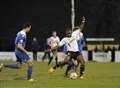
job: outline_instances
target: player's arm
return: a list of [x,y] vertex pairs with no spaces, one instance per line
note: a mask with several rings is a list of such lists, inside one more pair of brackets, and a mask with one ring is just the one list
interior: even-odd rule
[[71,37],[66,43],[69,44],[73,41],[75,40],[79,40],[80,38],[81,37],[76,34],[73,34]]
[[17,48],[24,52],[24,53],[29,54],[27,50],[23,48],[25,47],[22,46],[22,43],[19,42]]
[[51,51],[57,49],[61,47],[65,44],[66,44],[66,41],[64,37],[59,43],[57,46],[51,48]]
[[86,20],[84,16],[83,15],[82,20],[80,26],[80,31],[83,31],[85,24],[85,20]]
[[57,44],[58,46],[60,42],[60,38],[58,36]]

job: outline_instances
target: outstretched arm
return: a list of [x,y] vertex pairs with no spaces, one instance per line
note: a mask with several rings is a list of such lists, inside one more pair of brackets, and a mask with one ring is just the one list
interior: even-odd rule
[[79,31],[83,31],[86,20],[84,16],[81,18],[82,20],[80,24],[80,28],[81,30]]
[[51,48],[51,52],[52,51],[63,46],[65,43],[66,45],[67,39],[65,38],[63,38],[59,43],[57,46]]

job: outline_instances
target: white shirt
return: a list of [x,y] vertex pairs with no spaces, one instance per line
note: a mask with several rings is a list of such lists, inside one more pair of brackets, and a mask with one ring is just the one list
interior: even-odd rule
[[59,44],[60,40],[58,36],[54,37],[52,37],[54,36],[50,37],[49,42],[49,46],[50,44],[51,48],[57,46]]
[[50,45],[50,38],[47,38],[47,45],[51,46]]
[[78,45],[76,40],[74,40],[69,43],[68,42],[70,41],[71,37],[70,38],[66,37],[64,38],[60,41],[59,46],[63,46],[63,45],[67,44],[68,51],[72,51],[75,52],[79,51]]
[[81,33],[80,29],[79,29],[77,30],[72,33],[72,37],[70,38],[73,38],[75,40],[79,40],[81,36],[80,37]]
[[73,51],[74,52],[79,51],[79,47],[77,41],[81,38],[80,34],[81,32],[79,28],[78,30],[77,30],[73,32],[71,37],[67,43],[71,46],[70,47],[69,51]]
[[65,37],[60,41],[59,45],[60,47],[66,44],[68,45],[68,43],[70,39],[69,37]]
[[80,32],[80,39],[84,37],[82,32]]
[[70,40],[69,39],[68,44],[72,45],[71,46],[70,51],[75,51],[73,52],[79,51],[78,40],[80,40],[81,39],[83,35],[81,31],[80,30],[79,28],[78,30],[76,30],[73,32],[72,33]]

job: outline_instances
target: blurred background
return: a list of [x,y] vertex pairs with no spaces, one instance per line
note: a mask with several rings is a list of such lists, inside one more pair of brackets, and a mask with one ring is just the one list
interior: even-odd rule
[[[40,51],[44,50],[44,45],[46,42],[46,38],[47,38],[51,35],[51,31],[56,30],[61,39],[64,35],[65,29],[67,28],[71,28],[71,1],[69,0],[21,0],[3,0],[1,1],[0,2],[0,51],[13,51],[14,49],[14,43],[15,37],[17,32],[21,30],[21,26],[26,22],[30,22],[32,24],[32,28],[31,31],[28,36],[28,42],[27,47],[29,47],[33,37],[37,38],[40,45]],[[114,42],[106,42],[106,44],[112,47],[114,46],[119,49],[120,31],[119,27],[120,23],[120,0],[75,0],[75,16],[76,14],[75,21],[75,26],[79,25],[79,22],[80,16],[85,16],[87,21],[86,24],[84,34],[86,38],[114,38]],[[87,42],[88,46],[90,45],[94,45],[93,49],[98,43],[98,48],[101,43],[99,42],[95,42],[91,43]]]

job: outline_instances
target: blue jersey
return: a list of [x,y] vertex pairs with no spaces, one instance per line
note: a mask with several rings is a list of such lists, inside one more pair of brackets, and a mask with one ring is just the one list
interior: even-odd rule
[[[63,48],[63,52],[66,53],[69,51],[69,45],[68,44],[64,44]],[[64,40],[66,38],[67,39],[70,37],[65,37]],[[61,39],[61,41],[62,41],[62,40]]]
[[17,49],[17,47],[18,43],[22,43],[22,44],[25,49],[26,43],[26,33],[23,31],[21,31],[17,33],[17,36],[15,42],[15,49]]
[[66,53],[70,50],[68,50],[68,45],[66,43],[63,47],[63,52]]
[[18,58],[22,60],[23,61],[27,61],[29,58],[29,56],[25,53],[19,49],[18,48],[18,44],[21,43],[24,49],[26,46],[26,33],[24,31],[20,31],[19,33],[18,31],[15,41],[15,53],[17,57]]
[[83,34],[84,33],[80,32],[80,38],[77,42],[78,44],[79,52],[82,52],[83,50],[84,38]]

